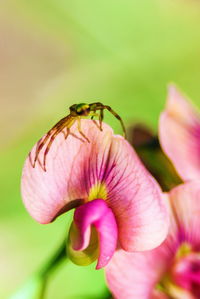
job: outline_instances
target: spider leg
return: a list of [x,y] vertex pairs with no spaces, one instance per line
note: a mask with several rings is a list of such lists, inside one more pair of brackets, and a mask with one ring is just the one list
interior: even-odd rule
[[63,130],[63,126],[60,127],[62,128],[60,128],[54,132],[49,141],[47,145],[44,153],[43,166],[44,171],[46,172],[46,158],[52,144],[58,134]]
[[95,109],[93,110],[89,113],[89,116],[91,116],[91,120],[93,120],[96,115],[98,117],[99,116],[96,112],[97,109]]
[[[102,126],[103,116],[104,118],[103,107],[102,109],[97,107],[94,111],[94,115],[92,111],[90,114],[91,116],[92,114],[91,118],[96,126],[98,127],[99,130],[100,128],[100,131],[103,131]],[[99,119],[99,126],[95,120],[94,119],[93,121],[94,116],[97,116]],[[100,114],[98,114],[97,115],[96,110],[100,110]],[[98,104],[100,104],[99,102]]]
[[82,132],[81,127],[81,118],[79,118],[81,117],[77,118],[78,123],[77,127],[79,132],[84,138],[89,144],[90,142],[90,141],[84,133]]
[[70,132],[70,135],[79,140],[82,142],[84,142],[84,140],[76,135],[76,134]]
[[74,118],[69,115],[63,118],[58,122],[49,130],[43,140],[42,137],[38,142],[36,149],[34,161],[31,165],[32,165],[34,169],[37,159],[39,162],[38,156],[39,158],[39,154],[44,146],[47,142],[51,135],[52,134],[54,134],[58,129],[59,131],[61,127],[63,129],[68,123],[68,125],[72,125],[74,121]]
[[[46,171],[46,158],[52,144],[57,135],[61,132],[63,132],[65,136],[65,140],[67,138],[70,133],[70,128],[74,123],[76,119],[73,117],[72,117],[69,115],[61,120],[57,123],[56,130],[52,135],[48,143],[44,153],[44,157],[43,161],[44,171]],[[64,128],[67,128],[67,132],[66,135],[63,131]]]
[[95,116],[99,118],[100,120],[100,116],[97,112],[96,114],[96,109],[92,111],[91,111],[88,116],[91,116],[91,119],[95,125],[96,125],[98,129],[102,130],[101,127],[100,123],[99,122],[99,126],[96,120],[94,120],[94,118]]
[[[96,115],[96,111],[100,109],[101,108],[98,108],[103,106],[103,104],[99,102],[96,102],[89,104],[90,110],[90,114],[92,121],[95,115],[96,116],[99,116],[97,115]],[[94,112],[94,115],[93,114]]]
[[125,138],[127,138],[126,134],[126,130],[123,122],[121,118],[111,107],[107,105],[102,105],[104,106],[100,109],[106,109],[114,115],[120,122],[123,130],[123,134]]
[[68,137],[70,133],[70,129],[68,128],[67,127],[67,132],[63,131],[61,132],[64,134],[64,138],[67,139],[67,137]]
[[100,102],[96,102],[92,103],[88,106],[90,106],[90,111],[95,111],[95,109],[98,110],[101,108],[103,108],[104,105]]
[[30,151],[28,155],[29,161],[30,163],[33,168],[34,168],[34,165],[32,161],[31,153]]
[[38,142],[36,149],[34,161],[32,166],[33,166],[34,169],[36,162],[38,159],[39,154],[42,149],[50,137],[52,133],[55,129],[50,129],[52,130],[48,131],[44,139],[40,139]]
[[94,120],[92,120],[95,126],[100,130],[100,127],[96,120],[92,119]]
[[103,131],[102,127],[102,123],[104,116],[104,114],[103,109],[100,109],[99,122],[100,130]]
[[[91,120],[93,120],[95,115],[92,115],[91,118]],[[94,114],[96,114],[96,109],[93,110]]]
[[114,115],[120,122],[123,130],[123,134],[126,139],[126,130],[123,122],[121,118],[110,106],[102,104],[101,102],[94,102],[96,103],[91,103],[90,106],[91,111],[101,110],[100,111],[100,115],[99,119],[100,125],[100,127],[103,119],[103,115],[102,111],[105,109],[106,109]]
[[41,162],[39,157],[38,156],[38,161],[37,159],[39,166],[43,169],[41,170],[46,171],[43,165],[42,166],[42,162]]
[[84,142],[84,140],[83,139],[79,137],[75,134],[71,132],[70,133],[70,128],[67,128],[67,132],[63,131],[61,132],[64,134],[64,138],[67,139],[69,135],[73,136],[74,138],[78,139],[82,142]]

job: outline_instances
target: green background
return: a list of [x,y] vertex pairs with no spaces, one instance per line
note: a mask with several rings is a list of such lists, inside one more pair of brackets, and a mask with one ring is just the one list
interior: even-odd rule
[[[53,124],[68,113],[68,108],[72,103],[101,101],[109,105],[121,115],[127,127],[136,122],[144,122],[156,131],[159,114],[164,107],[168,82],[174,82],[199,105],[200,103],[200,7],[199,1],[157,0],[109,0],[78,0],[13,1],[9,0],[0,3],[0,34],[1,38],[0,49],[0,128],[1,132],[0,181],[1,202],[0,209],[0,299],[8,298],[53,253],[66,233],[71,218],[66,213],[50,225],[40,225],[29,216],[22,204],[20,193],[20,179],[23,163],[31,147]],[[68,262],[52,275],[47,290],[46,299],[100,298],[104,290],[104,272],[94,270],[94,264],[89,267],[78,267]],[[119,134],[121,129],[117,120],[107,113],[106,120]]]

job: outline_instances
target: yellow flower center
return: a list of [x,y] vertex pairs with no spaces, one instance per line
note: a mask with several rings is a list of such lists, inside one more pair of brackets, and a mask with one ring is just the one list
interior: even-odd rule
[[190,253],[191,253],[192,250],[191,245],[186,242],[185,242],[183,243],[182,243],[180,247],[178,249],[176,253],[175,259],[178,259],[184,257]]
[[100,198],[98,199],[101,199],[106,200],[107,198],[107,191],[106,184],[103,182],[99,182],[95,183],[95,185],[93,185],[89,192],[88,201],[92,201],[92,200]]
[[177,250],[173,263],[169,266],[169,268],[159,283],[156,287],[157,290],[167,295],[171,298],[181,299],[182,298],[188,294],[188,291],[184,289],[176,284],[173,278],[173,273],[175,268],[179,261],[180,261],[184,258],[192,253],[192,248],[190,244],[186,242],[183,242]]

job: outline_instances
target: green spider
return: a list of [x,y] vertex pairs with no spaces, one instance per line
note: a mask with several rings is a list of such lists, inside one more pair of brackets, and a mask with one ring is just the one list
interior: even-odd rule
[[[70,129],[77,120],[77,127],[80,134],[87,142],[91,142],[83,132],[82,133],[81,126],[81,118],[89,117],[94,118],[94,116],[98,116],[99,120],[99,128],[102,132],[102,123],[104,115],[104,109],[106,109],[112,113],[120,122],[123,130],[124,137],[126,138],[126,132],[125,127],[121,118],[110,106],[104,105],[99,102],[88,104],[84,103],[76,104],[72,105],[69,109],[70,110],[70,114],[63,118],[50,129],[45,136],[45,137],[39,140],[37,145],[34,160],[32,164],[31,157],[30,159],[33,169],[35,166],[37,161],[46,173],[46,158],[52,144],[57,135],[61,132],[63,133],[66,139],[70,134],[77,138],[77,136],[70,132]],[[42,150],[46,143],[47,143],[43,158],[43,166],[39,159],[39,154],[41,150]],[[99,114],[95,113],[99,110]],[[62,131],[66,128],[66,132]],[[29,156],[30,157],[30,153]]]

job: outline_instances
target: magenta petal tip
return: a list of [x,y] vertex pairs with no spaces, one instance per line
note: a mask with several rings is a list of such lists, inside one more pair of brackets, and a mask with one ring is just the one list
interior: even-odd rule
[[93,226],[96,230],[98,234],[99,250],[98,262],[96,268],[99,269],[106,266],[109,261],[113,255],[117,245],[118,231],[116,221],[112,211],[108,206],[104,200],[100,199],[96,199],[86,203],[77,208],[74,215],[74,224],[76,228],[76,234],[71,234],[70,239],[73,250],[78,251],[82,251],[86,249],[90,244],[91,227]]

